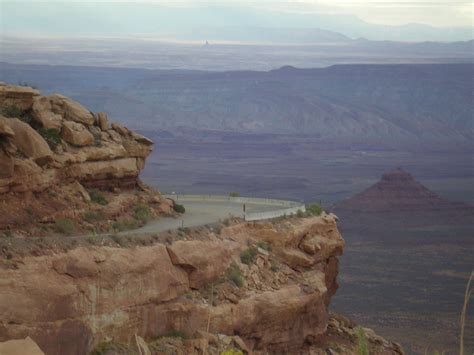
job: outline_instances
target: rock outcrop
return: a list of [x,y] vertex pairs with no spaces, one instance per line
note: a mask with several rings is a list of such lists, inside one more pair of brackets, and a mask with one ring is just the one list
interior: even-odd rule
[[26,87],[8,85],[1,83],[0,88],[0,109],[3,116],[0,116],[0,165],[2,169],[0,176],[0,193],[19,192],[40,192],[54,185],[77,181],[86,186],[105,188],[124,187],[132,187],[136,185],[137,179],[145,160],[152,150],[153,142],[138,134],[118,124],[109,127],[107,115],[103,113],[95,115],[78,103],[62,95],[41,96],[37,90]]
[[[222,346],[276,354],[311,354],[310,347],[320,348],[328,328],[330,299],[337,288],[338,256],[342,253],[344,242],[337,230],[335,216],[324,215],[320,217],[293,218],[273,224],[268,222],[238,223],[222,228],[218,234],[211,231],[183,240],[131,248],[106,247],[76,248],[65,253],[12,259],[0,267],[0,315],[0,341],[23,338],[28,334],[46,354],[86,354],[99,344],[119,342],[135,345],[137,336],[144,338],[150,345],[151,353],[157,354],[155,346],[172,346],[177,354],[178,344],[171,345],[165,336],[176,333],[185,335],[188,340],[181,344],[182,354],[219,354]],[[253,247],[257,254],[250,262],[242,263],[240,254]],[[301,242],[315,238],[319,247],[307,253]],[[394,350],[386,354],[401,354]]]
[[400,228],[449,225],[454,226],[472,226],[474,222],[474,207],[465,203],[453,202],[441,197],[416,180],[412,175],[400,168],[397,168],[382,175],[381,180],[360,193],[335,205],[332,209],[341,219],[344,231],[351,229],[362,231],[374,230],[376,235],[388,227],[399,230]]

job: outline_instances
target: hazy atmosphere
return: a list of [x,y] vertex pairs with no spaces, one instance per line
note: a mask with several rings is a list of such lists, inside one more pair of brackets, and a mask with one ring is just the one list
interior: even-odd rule
[[474,257],[474,5],[472,1],[311,0],[209,1],[56,1],[0,0],[0,355],[250,354],[425,355],[474,353]]

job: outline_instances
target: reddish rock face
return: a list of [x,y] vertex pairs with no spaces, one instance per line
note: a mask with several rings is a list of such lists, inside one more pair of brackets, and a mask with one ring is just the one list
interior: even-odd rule
[[109,189],[116,187],[135,187],[140,172],[143,168],[145,159],[151,153],[153,142],[142,136],[133,132],[118,124],[113,125],[114,129],[109,129],[108,119],[104,113],[100,113],[97,120],[93,114],[77,102],[61,95],[41,96],[39,92],[30,88],[0,83],[0,108],[13,117],[0,117],[0,165],[5,169],[0,175],[0,194],[11,192],[40,192],[54,185],[71,183],[77,180],[85,185]]
[[[273,225],[269,223],[242,223],[222,229],[219,235],[209,233],[198,240],[176,241],[169,245],[157,244],[148,247],[122,248],[100,247],[74,249],[66,253],[56,255],[29,257],[14,261],[16,268],[0,267],[0,313],[2,317],[0,325],[0,341],[23,338],[29,335],[46,354],[86,354],[98,343],[107,338],[122,342],[132,342],[135,333],[147,340],[178,330],[191,335],[208,330],[212,333],[233,336],[238,335],[250,348],[278,353],[296,353],[308,342],[325,332],[328,320],[327,306],[336,289],[337,256],[341,254],[344,244],[332,216],[325,215],[321,217],[296,218]],[[250,246],[265,241],[271,248],[270,252],[260,249],[254,261],[247,265],[240,262],[240,253]],[[300,247],[302,240],[316,235],[320,249],[309,254]],[[228,272],[230,264],[236,265],[243,281],[240,289],[229,279]],[[284,257],[290,251],[299,251],[307,262],[305,270],[299,268],[300,263]],[[207,295],[211,288],[215,291],[211,299]]]

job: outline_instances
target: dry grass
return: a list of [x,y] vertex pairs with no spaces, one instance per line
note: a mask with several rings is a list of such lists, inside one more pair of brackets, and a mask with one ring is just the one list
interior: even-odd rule
[[473,290],[471,287],[471,283],[474,278],[474,271],[471,271],[471,273],[470,277],[466,286],[464,301],[464,302],[461,314],[460,328],[460,349],[459,351],[460,355],[464,355],[464,340],[465,326],[466,318],[467,306],[470,298],[472,294]]

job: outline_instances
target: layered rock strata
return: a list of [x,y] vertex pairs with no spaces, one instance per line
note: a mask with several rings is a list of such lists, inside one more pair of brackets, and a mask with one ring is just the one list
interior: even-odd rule
[[58,94],[43,96],[36,90],[26,87],[9,85],[0,83],[0,183],[0,194],[12,192],[38,192],[43,191],[54,185],[78,181],[86,187],[97,187],[110,189],[116,187],[132,187],[136,185],[138,176],[144,165],[145,160],[152,150],[153,142],[142,136],[118,124],[110,125],[106,113],[94,114],[77,102]]
[[[183,240],[177,240],[145,247],[125,248],[102,247],[78,248],[62,254],[27,257],[4,264],[0,271],[1,286],[0,291],[0,341],[25,338],[29,334],[46,354],[85,354],[103,342],[116,342],[134,344],[136,335],[142,337],[151,344],[159,342],[168,334],[179,333],[187,338],[185,354],[220,353],[212,347],[213,339],[230,339],[227,346],[236,341],[248,352],[279,354],[310,353],[309,348],[318,344],[328,329],[328,307],[331,297],[337,289],[338,258],[345,244],[337,229],[335,216],[323,215],[319,217],[294,218],[272,224],[268,222],[248,223],[240,222],[221,229],[218,233],[211,231],[197,238],[191,234]],[[252,258],[243,263],[242,255],[253,251]]]

